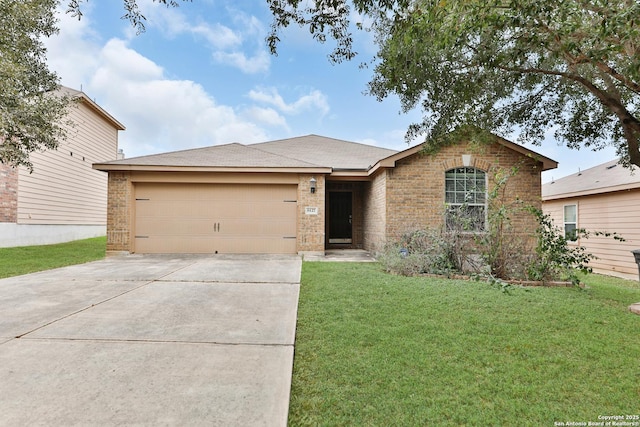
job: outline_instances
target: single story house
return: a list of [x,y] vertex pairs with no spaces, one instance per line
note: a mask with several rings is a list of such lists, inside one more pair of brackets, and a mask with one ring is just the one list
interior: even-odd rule
[[[94,164],[95,169],[109,172],[109,198],[107,232],[107,248],[108,252],[153,253],[321,253],[330,248],[363,248],[374,253],[411,230],[444,225],[445,200],[450,204],[462,204],[471,193],[470,204],[486,214],[486,192],[491,189],[493,174],[499,169],[519,165],[520,171],[507,188],[508,197],[540,207],[541,171],[557,167],[556,162],[518,145],[497,137],[493,143],[480,146],[463,143],[445,147],[435,154],[426,155],[421,145],[399,152],[383,148],[314,135],[247,145],[235,143]],[[529,215],[513,218],[518,229],[532,231],[536,223]]]
[[637,168],[633,171],[618,164],[618,160],[613,160],[594,167],[542,185],[543,211],[550,215],[556,225],[563,229],[567,237],[571,238],[573,231],[579,228],[589,231],[616,232],[626,240],[622,242],[609,237],[592,236],[587,239],[577,239],[574,244],[584,246],[588,251],[599,258],[589,262],[596,272],[633,279],[638,279],[638,268],[630,251],[640,249],[640,222],[638,216],[640,209],[640,174]]
[[49,244],[105,235],[107,212],[107,175],[92,168],[93,163],[118,159],[118,132],[126,128],[83,92],[64,87],[59,90],[77,101],[69,109],[67,118],[75,124],[67,129],[67,138],[59,143],[58,149],[30,153],[30,158],[34,169],[32,173],[25,167],[16,168],[0,163],[0,247]]

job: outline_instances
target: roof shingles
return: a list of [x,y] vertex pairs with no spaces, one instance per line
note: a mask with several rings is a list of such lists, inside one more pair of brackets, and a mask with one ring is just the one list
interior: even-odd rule
[[613,160],[588,169],[542,185],[542,199],[550,199],[582,195],[603,193],[623,189],[640,187],[640,175],[637,170],[634,172],[618,164],[618,160]]

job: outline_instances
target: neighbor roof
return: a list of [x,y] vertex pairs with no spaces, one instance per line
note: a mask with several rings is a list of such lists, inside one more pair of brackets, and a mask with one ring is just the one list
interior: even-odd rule
[[87,106],[93,110],[99,115],[112,124],[116,129],[121,130],[125,130],[125,126],[117,120],[101,107],[94,101],[89,98],[84,92],[80,91],[64,86],[60,86],[58,92],[80,101],[86,103]]
[[594,167],[542,185],[542,196],[543,200],[549,200],[610,192],[630,189],[635,188],[640,188],[640,175],[637,170],[634,172],[629,169],[622,166],[618,160],[613,160]]

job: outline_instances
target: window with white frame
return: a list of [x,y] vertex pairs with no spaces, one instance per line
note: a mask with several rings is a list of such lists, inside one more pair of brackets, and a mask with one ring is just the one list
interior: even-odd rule
[[564,231],[565,239],[569,241],[577,241],[577,205],[573,204],[574,205],[564,205]]
[[468,167],[460,167],[446,171],[445,176],[445,202],[447,207],[446,214],[446,227],[448,231],[458,230],[470,232],[480,232],[486,230],[486,203],[487,199],[486,194],[486,173],[479,169]]

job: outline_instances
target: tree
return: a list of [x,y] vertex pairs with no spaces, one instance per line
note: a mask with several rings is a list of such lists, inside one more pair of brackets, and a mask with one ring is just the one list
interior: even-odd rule
[[[280,30],[293,24],[308,27],[312,37],[322,43],[331,37],[337,43],[330,57],[333,62],[354,59],[352,27],[375,31],[379,48],[369,92],[380,100],[393,94],[398,95],[405,111],[421,106],[424,113],[423,121],[412,125],[407,132],[407,140],[423,135],[434,150],[440,145],[454,142],[460,130],[479,139],[491,131],[505,136],[515,129],[519,134],[518,141],[540,144],[549,130],[554,128],[556,138],[572,148],[588,147],[598,149],[613,143],[624,165],[640,165],[640,2],[636,0],[574,0],[550,2],[526,0],[266,0],[274,18],[267,41],[272,53],[276,54]],[[140,32],[144,30],[144,16],[140,14],[135,0],[123,0],[127,17]],[[81,17],[79,4],[84,0],[70,0],[69,11]],[[168,6],[178,6],[176,0],[153,0]]]
[[[330,36],[337,42],[330,59],[337,62],[354,58],[352,39],[352,8],[370,21],[367,28],[376,31],[379,50],[369,92],[380,100],[394,93],[399,96],[405,111],[420,105],[424,113],[423,122],[412,125],[407,134],[408,140],[423,134],[432,147],[454,142],[457,130],[481,129],[505,135],[515,129],[519,131],[519,142],[541,143],[547,130],[554,129],[556,138],[572,148],[589,147],[595,149],[614,144],[625,165],[640,165],[640,3],[636,0],[577,0],[554,2],[530,0],[317,0],[310,6],[298,0],[267,0],[274,16],[272,31],[268,39],[272,51],[276,52],[279,30],[293,23],[308,27],[313,37],[323,43]],[[358,28],[363,28],[363,22],[354,22]]]
[[54,149],[65,135],[63,120],[70,99],[55,92],[59,87],[57,75],[50,71],[45,62],[46,51],[42,42],[42,37],[47,37],[57,32],[53,11],[57,0],[0,0],[0,7],[0,95],[0,163],[7,164],[13,167],[23,165],[32,170],[29,153],[37,150]]

